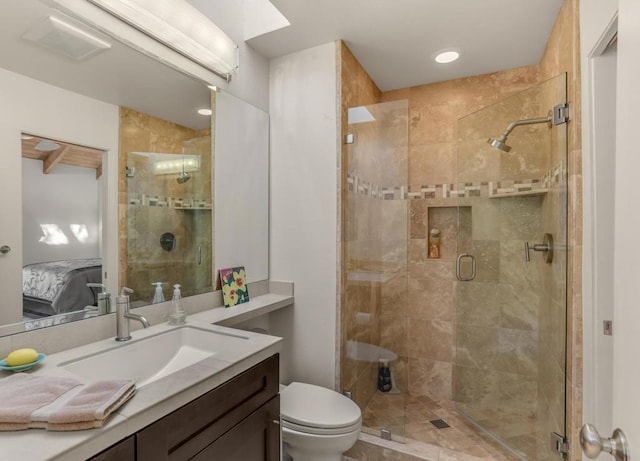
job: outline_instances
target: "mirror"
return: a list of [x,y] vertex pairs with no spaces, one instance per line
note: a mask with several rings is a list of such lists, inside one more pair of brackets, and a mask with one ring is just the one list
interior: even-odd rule
[[102,281],[100,198],[100,182],[102,178],[102,159],[104,151],[22,133],[22,207],[23,317],[26,322],[72,312],[75,318],[106,313],[106,303],[101,303],[102,310],[98,310],[98,298]]
[[215,193],[215,263],[216,269],[244,266],[246,270],[248,283],[268,279],[269,193],[269,168],[269,117],[267,113],[227,93],[219,91],[213,97],[215,136],[214,154],[215,158]]
[[[118,217],[127,205],[125,168],[129,159],[141,153],[154,154],[153,162],[159,161],[155,154],[169,154],[184,162],[185,170],[164,176],[177,185],[192,187],[206,183],[195,178],[189,162],[198,160],[200,168],[211,171],[211,160],[203,159],[203,142],[212,126],[211,117],[197,114],[195,109],[212,107],[211,91],[203,84],[127,47],[107,36],[101,36],[112,48],[82,61],[75,61],[21,38],[33,25],[47,20],[54,10],[37,0],[3,3],[6,26],[0,30],[0,99],[4,102],[0,112],[0,146],[2,150],[2,178],[0,192],[7,198],[0,207],[3,216],[12,217],[0,221],[0,246],[9,245],[11,252],[0,255],[0,267],[3,273],[0,289],[4,299],[0,315],[0,335],[24,330],[22,310],[22,267],[28,241],[20,221],[23,197],[15,192],[22,189],[21,133],[103,151],[102,177],[98,181],[101,232],[97,236],[102,267],[102,281],[114,296],[124,281],[121,268],[140,262],[138,255],[127,256],[130,237]],[[184,257],[207,267],[203,280],[186,295],[211,290],[218,268],[243,265],[247,268],[248,282],[268,279],[268,114],[226,93],[216,93],[213,98],[226,97],[249,114],[249,120],[242,120],[243,110],[236,110],[220,136],[216,127],[214,137],[223,140],[227,132],[242,133],[234,139],[245,142],[242,153],[249,147],[257,149],[257,158],[244,164],[244,179],[250,181],[250,190],[234,179],[237,173],[225,174],[223,163],[232,164],[238,149],[230,138],[228,144],[215,145],[216,192],[223,191],[212,203],[210,192],[196,210],[180,209],[184,215],[201,215],[184,226],[193,230],[194,244],[184,253]],[[168,152],[156,147],[172,135],[158,134],[149,145],[122,149],[123,131],[120,120],[127,109],[192,131],[179,151]],[[219,261],[211,252],[213,245],[211,237],[202,238],[202,226],[214,230],[222,235],[213,237],[216,252],[219,248],[244,247],[249,249]],[[137,305],[152,303],[154,291],[151,282],[179,282],[173,278],[149,274],[149,290],[141,296]],[[186,238],[166,227],[157,237],[159,251],[164,252],[160,239],[163,234],[174,233],[176,250]],[[238,242],[233,231],[223,235],[224,222],[237,222],[235,235],[242,229],[242,241]],[[247,147],[247,133],[260,132],[260,142]],[[225,207],[219,204],[220,200],[234,204],[231,217],[220,214]],[[222,103],[213,116],[218,120],[226,120],[226,104]],[[181,184],[176,180],[182,175],[189,175],[191,179]],[[168,194],[176,203],[183,197]],[[69,319],[49,319],[51,324]],[[184,261],[173,261],[172,265],[184,265]],[[248,124],[233,129],[233,123]],[[165,286],[165,296],[171,292]]]
[[131,296],[132,307],[171,300],[174,284],[180,284],[183,297],[212,291],[212,224],[212,146],[210,129],[195,130],[126,108],[120,108],[120,171],[125,171],[124,180],[120,181],[119,235],[124,237],[121,242],[120,284],[133,290]]

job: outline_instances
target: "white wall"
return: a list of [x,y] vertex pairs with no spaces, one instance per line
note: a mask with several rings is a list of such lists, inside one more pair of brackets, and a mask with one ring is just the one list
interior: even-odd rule
[[302,381],[333,388],[335,379],[336,317],[337,187],[337,117],[335,43],[331,43],[274,59],[270,63],[271,167],[270,277],[274,280],[291,280],[295,282],[295,307],[271,315],[271,332],[286,339],[282,359],[282,382]]
[[640,169],[640,156],[638,152],[638,111],[640,107],[640,95],[637,84],[640,73],[640,2],[636,0],[619,0],[617,73],[616,130],[616,180],[615,189],[616,205],[615,228],[614,308],[613,411],[613,426],[622,428],[627,436],[634,460],[640,448],[640,400],[637,395],[640,382],[640,368],[638,364],[640,312],[638,301],[640,297],[640,268],[637,263],[640,258],[640,247],[638,243],[638,230],[640,226],[640,214],[638,210],[638,173]]
[[239,0],[232,1],[224,0],[188,0],[191,4],[205,14],[233,40],[239,46],[239,72],[233,76],[231,83],[227,84],[221,80],[220,86],[232,94],[252,104],[265,111],[269,110],[269,64],[267,59],[261,56],[244,42],[244,24],[243,1]]
[[[618,0],[580,0],[579,13],[580,11],[580,31],[581,53],[583,58],[593,49],[605,29],[617,11],[618,7]],[[587,63],[583,59],[582,62],[583,70]]]
[[[99,201],[100,188],[95,169],[59,164],[48,174],[43,173],[43,162],[38,160],[22,158],[22,195],[23,265],[39,262],[72,259],[98,258],[100,254],[99,241],[99,220],[100,216]],[[67,237],[68,243],[64,245],[51,245],[41,240],[43,233],[40,224],[56,224]],[[74,237],[70,227],[73,224],[81,224],[86,226],[88,233],[86,240],[80,241]]]
[[[103,175],[107,174],[111,181],[117,179],[117,158],[119,117],[117,107],[4,70],[0,68],[0,152],[3,167],[0,177],[0,245],[9,244],[13,251],[0,257],[0,291],[3,297],[0,321],[1,325],[22,320],[22,252],[23,242],[21,230],[22,213],[21,182],[22,172],[21,131],[50,138],[101,149],[107,151],[103,165]],[[108,256],[107,268],[112,267],[109,273],[116,275],[107,282],[117,284],[117,233],[115,228],[108,229],[103,225],[105,240],[105,256]],[[105,221],[117,225],[117,181],[110,187],[103,210],[109,218]]]

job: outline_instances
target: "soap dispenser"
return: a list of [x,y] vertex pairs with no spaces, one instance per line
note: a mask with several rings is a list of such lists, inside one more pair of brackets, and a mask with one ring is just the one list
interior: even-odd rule
[[97,298],[97,310],[99,315],[110,313],[110,294],[106,290],[106,286],[101,283],[87,283],[86,286],[92,288],[101,288],[102,292],[98,293]]
[[181,303],[182,298],[180,289],[181,285],[175,283],[174,288],[172,302],[172,311],[169,316],[169,325],[180,325],[186,323],[186,313],[183,309]]
[[160,303],[165,301],[164,295],[163,293],[162,282],[155,282],[150,284],[156,286],[155,291],[154,297],[152,303],[153,304]]

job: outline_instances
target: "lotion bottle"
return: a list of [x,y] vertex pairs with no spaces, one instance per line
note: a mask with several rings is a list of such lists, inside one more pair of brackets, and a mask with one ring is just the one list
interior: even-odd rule
[[172,302],[172,311],[169,316],[169,325],[180,325],[186,323],[186,313],[183,309],[181,303],[182,298],[179,284],[175,284],[174,287]]

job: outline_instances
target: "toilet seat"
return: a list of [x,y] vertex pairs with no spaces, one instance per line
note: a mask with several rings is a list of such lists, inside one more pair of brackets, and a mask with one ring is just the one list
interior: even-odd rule
[[306,426],[287,421],[283,416],[282,423],[283,429],[288,429],[303,433],[322,436],[339,435],[346,434],[353,431],[359,431],[361,427],[361,422],[360,420],[350,426],[346,426],[333,428],[322,428]]
[[333,435],[344,434],[361,429],[361,410],[352,400],[332,390],[310,384],[293,382],[280,392],[281,400],[281,415],[283,427],[300,432],[318,435]]

